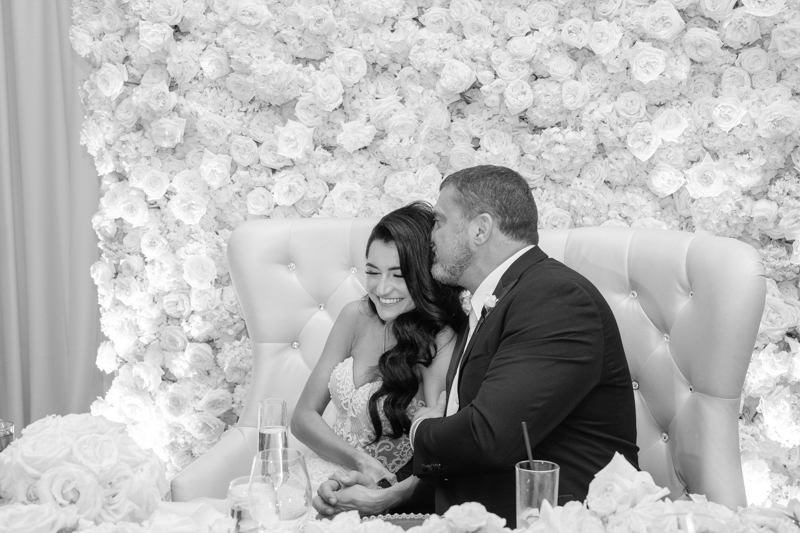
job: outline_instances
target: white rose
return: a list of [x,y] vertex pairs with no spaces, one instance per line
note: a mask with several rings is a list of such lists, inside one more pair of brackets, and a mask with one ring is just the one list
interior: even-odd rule
[[187,336],[182,327],[178,326],[167,326],[161,331],[159,344],[164,350],[177,352],[185,350],[188,340]]
[[669,42],[673,40],[684,28],[685,24],[679,13],[675,8],[672,3],[667,0],[659,0],[649,6],[646,11],[642,21],[642,26],[645,32],[649,37]]
[[666,65],[666,58],[667,54],[664,51],[654,47],[649,43],[638,41],[632,48],[630,54],[630,63],[632,74],[638,81],[646,84],[657,79],[664,72]]
[[336,75],[342,83],[348,87],[351,87],[366,75],[367,71],[367,64],[363,54],[353,49],[341,48],[335,51],[331,59],[331,65]]
[[148,259],[156,259],[169,252],[170,248],[169,242],[155,230],[152,229],[143,235],[140,244],[142,252]]
[[269,216],[275,206],[275,202],[271,193],[265,187],[257,187],[250,191],[247,195],[246,201],[248,213],[252,215]]
[[772,88],[777,84],[777,75],[775,71],[768,69],[752,73],[751,80],[754,89],[760,90],[764,90]]
[[231,408],[233,399],[231,393],[223,389],[211,389],[201,399],[199,403],[199,408],[205,412],[215,417],[221,416]]
[[772,342],[779,342],[783,340],[788,330],[796,326],[800,317],[797,308],[786,303],[782,296],[777,297],[767,294],[765,302],[765,306],[759,329],[759,337],[764,336]]
[[278,206],[291,206],[305,195],[307,188],[304,176],[297,171],[291,170],[282,172],[276,175],[276,180],[273,195]]
[[41,503],[54,504],[60,507],[74,506],[75,511],[84,519],[92,521],[98,514],[102,506],[103,489],[94,478],[77,466],[70,464],[66,464],[48,469],[37,482],[37,489]]
[[622,3],[622,0],[597,0],[594,7],[596,15],[600,18],[604,19],[608,19],[616,16],[619,9]]
[[202,177],[212,190],[215,190],[229,182],[232,157],[221,154],[218,155],[206,149],[203,154],[203,158],[199,170]]
[[614,21],[601,20],[593,23],[588,35],[588,45],[595,53],[602,56],[607,54],[616,48],[622,37],[622,32]]
[[514,115],[521,113],[533,104],[533,92],[529,84],[521,79],[510,81],[503,93],[505,103],[508,110],[509,114]]
[[100,93],[106,98],[113,100],[117,98],[122,92],[124,88],[124,84],[128,78],[126,67],[124,65],[108,63],[104,63],[99,70],[97,70],[94,76],[94,80]]
[[162,305],[166,314],[174,318],[187,318],[191,312],[190,301],[187,295],[183,293],[169,293],[162,298]]
[[609,166],[607,160],[598,158],[591,161],[582,167],[580,175],[582,180],[588,185],[594,188],[598,187],[607,179],[609,171]]
[[633,482],[615,473],[601,473],[596,475],[590,484],[586,500],[588,508],[602,518],[617,513],[623,512],[630,508],[632,504],[633,490]]
[[213,288],[209,289],[202,289],[192,288],[190,292],[190,304],[193,311],[200,313],[205,313],[215,308],[219,303],[219,290]]
[[800,237],[800,208],[795,208],[785,205],[780,208],[778,212],[781,218],[777,226],[776,230],[783,233],[783,237],[788,240],[793,240],[797,241]]
[[741,51],[737,57],[735,64],[751,75],[760,72],[769,68],[770,64],[770,59],[768,53],[760,47],[755,47]]
[[562,86],[562,98],[564,106],[570,110],[577,110],[587,104],[590,98],[590,92],[588,86],[581,82],[574,80],[566,80]]
[[186,428],[192,436],[200,440],[208,442],[213,442],[217,440],[225,428],[225,423],[213,416],[207,413],[197,413],[189,417],[186,423]]
[[197,224],[200,220],[207,210],[207,201],[203,197],[193,193],[187,192],[181,192],[172,197],[168,205],[172,211],[176,218],[187,224]]
[[449,93],[460,93],[466,91],[476,81],[476,74],[472,68],[458,60],[452,59],[445,63],[440,75],[439,83],[444,92]]
[[192,406],[193,393],[191,385],[187,382],[181,382],[170,385],[167,391],[163,396],[159,396],[159,403],[161,410],[166,417],[173,419],[178,419],[189,413]]
[[155,145],[165,148],[173,148],[178,144],[182,142],[186,123],[186,119],[178,118],[163,117],[151,123],[150,128],[150,136]]
[[[525,62],[530,61],[534,56],[537,49],[537,44],[532,35],[522,36],[512,37],[508,42],[505,49],[518,61]],[[479,76],[479,80],[482,84],[484,83]]]
[[288,120],[286,126],[275,128],[278,138],[277,153],[284,157],[297,160],[302,160],[313,151],[314,147],[313,138],[314,128],[309,128],[302,124],[292,120]]
[[457,21],[462,22],[468,19],[472,16],[480,12],[481,8],[480,3],[475,0],[451,0],[449,7],[450,14],[453,19]]
[[660,198],[664,198],[676,192],[683,186],[686,181],[683,172],[665,163],[659,163],[651,170],[646,183],[651,192]]
[[117,439],[107,435],[87,434],[78,437],[73,443],[72,448],[72,458],[74,463],[84,468],[95,475],[98,478],[103,478],[113,467],[120,459],[120,453],[117,443]]
[[539,227],[546,229],[568,229],[574,227],[571,214],[569,212],[554,206],[545,206],[545,207],[540,214],[539,223]]
[[651,124],[644,122],[639,122],[632,127],[627,137],[627,145],[632,154],[641,161],[647,161],[656,151],[661,144],[661,139],[655,129]]
[[184,353],[184,357],[192,369],[208,371],[214,366],[214,358],[212,349],[207,343],[188,343]]
[[141,176],[140,183],[142,189],[145,193],[149,201],[154,201],[163,197],[170,185],[170,180],[167,173],[152,168],[148,168],[146,172]]
[[215,47],[209,47],[200,55],[200,66],[204,74],[207,78],[212,80],[220,78],[227,75],[230,71],[230,62],[227,52],[223,49]]
[[150,6],[150,17],[158,21],[171,26],[176,25],[180,22],[183,17],[183,0],[153,0]]
[[364,201],[364,192],[359,184],[350,182],[339,182],[334,187],[329,195],[334,205],[334,216],[339,217],[355,217],[358,213]]
[[565,81],[568,79],[572,79],[577,69],[577,64],[575,61],[565,54],[554,54],[550,59],[548,66],[548,72],[553,79],[557,81]]
[[338,77],[333,74],[329,74],[317,80],[313,89],[313,93],[320,108],[326,111],[331,112],[342,104],[344,91],[342,84]]
[[702,161],[684,172],[687,178],[686,189],[693,198],[715,197],[722,193],[724,189],[724,168],[718,163],[713,160],[707,153]]
[[160,51],[172,40],[173,34],[173,30],[169,25],[162,23],[154,23],[143,19],[139,24],[139,44],[153,53]]
[[588,87],[591,96],[596,96],[599,94],[608,86],[609,80],[608,72],[602,62],[596,60],[595,62],[584,64],[581,69],[580,76],[580,80]]
[[434,33],[445,33],[449,30],[451,23],[448,9],[435,6],[427,9],[419,19],[420,22],[430,31]]
[[336,29],[336,20],[330,8],[323,5],[314,5],[309,10],[305,25],[309,32],[315,35],[327,35]]
[[388,134],[401,138],[410,138],[415,132],[419,124],[414,111],[408,108],[404,108],[399,110],[391,117],[386,122],[385,129]]
[[449,524],[448,531],[476,531],[486,526],[490,519],[490,514],[483,505],[477,502],[471,502],[452,506],[441,516]]
[[262,28],[271,20],[272,16],[265,4],[258,0],[238,0],[236,5],[235,16],[236,20],[240,23],[251,28]]
[[276,138],[269,138],[263,142],[259,149],[259,161],[266,167],[273,169],[279,169],[292,164],[292,160],[277,153],[278,146],[278,142]]
[[732,66],[728,66],[723,71],[719,83],[719,92],[723,95],[728,95],[742,98],[747,96],[751,89],[750,78],[746,71],[738,67]]
[[217,277],[217,269],[214,261],[207,257],[198,255],[190,255],[185,260],[183,266],[183,279],[192,287],[201,289],[210,288]]
[[118,366],[117,352],[110,341],[103,341],[97,349],[96,366],[102,371],[109,374],[117,370]]
[[584,21],[577,18],[572,18],[563,23],[559,36],[562,42],[570,46],[581,49],[589,43],[590,26]]
[[774,228],[779,208],[777,203],[765,198],[763,198],[758,200],[753,204],[750,215],[752,217],[754,226],[761,230],[770,230]]
[[475,149],[471,143],[457,143],[449,150],[449,158],[450,170],[455,171],[474,166],[475,162]]
[[525,9],[529,17],[531,27],[538,30],[553,27],[557,22],[559,14],[558,9],[553,3],[547,2],[533,2]]
[[718,34],[714,29],[694,27],[686,31],[683,37],[683,43],[684,49],[688,57],[693,60],[699,62],[704,62],[709,61],[719,54],[722,46],[722,42]]
[[249,103],[255,96],[255,88],[253,84],[244,74],[238,73],[232,73],[225,78],[225,85],[233,97],[245,103]]
[[732,14],[721,22],[719,29],[720,36],[725,44],[730,47],[736,49],[740,48],[745,45],[755,42],[761,38],[761,30],[758,23],[758,20],[743,9],[739,8],[734,10]]
[[201,142],[214,146],[220,145],[226,141],[230,133],[230,129],[226,120],[222,117],[213,113],[204,113],[198,120],[196,126]]
[[646,110],[646,99],[640,94],[633,91],[629,91],[620,94],[615,102],[615,109],[620,117],[630,120],[637,120],[644,117]]
[[119,205],[119,214],[121,218],[135,227],[143,226],[149,221],[149,213],[148,206],[145,200],[138,195],[127,195]]
[[393,113],[403,108],[402,99],[399,95],[388,96],[388,97],[376,100],[370,107],[368,111],[371,123],[378,129],[384,129],[385,122],[390,118]]
[[463,30],[464,36],[468,39],[472,38],[479,39],[490,36],[493,25],[492,20],[481,14],[475,14],[467,20],[463,22]]
[[786,6],[785,0],[743,0],[744,10],[748,13],[756,16],[765,17],[770,17],[779,14]]
[[658,115],[653,122],[654,129],[663,141],[674,142],[678,142],[685,129],[688,127],[689,123],[679,110],[672,108],[667,108]]
[[736,0],[699,0],[700,7],[705,16],[719,22],[727,18],[732,12]]
[[780,56],[786,59],[796,59],[800,58],[800,21],[794,20],[794,21],[781,25],[772,30],[772,37],[769,47],[770,50],[776,50]]
[[767,140],[780,140],[796,133],[800,123],[800,111],[794,102],[790,103],[775,102],[763,108],[759,114],[755,117],[756,121],[758,135]]
[[231,157],[238,165],[245,166],[252,166],[258,159],[258,147],[254,140],[249,137],[236,135],[231,139],[230,150]]
[[377,129],[374,126],[366,124],[362,119],[358,119],[351,122],[343,123],[342,128],[342,132],[337,135],[336,139],[337,143],[350,153],[370,145],[377,133]]
[[401,200],[409,201],[417,198],[416,192],[419,187],[416,176],[413,172],[406,170],[391,173],[386,179],[383,185],[385,194],[392,196]]
[[117,105],[114,111],[114,116],[124,128],[133,128],[136,124],[139,118],[139,110],[133,102],[133,98],[125,98]]
[[520,37],[525,35],[530,32],[530,19],[527,13],[518,7],[514,7],[507,12],[505,18],[505,29],[509,36],[514,37]]
[[712,111],[712,119],[715,125],[724,131],[727,132],[741,123],[743,117],[747,114],[747,110],[738,99],[730,97],[721,97],[717,102]]
[[6,533],[50,533],[62,531],[71,531],[78,528],[80,518],[75,509],[70,507],[63,509],[53,504],[29,505],[18,503],[8,503],[0,508],[0,530]]

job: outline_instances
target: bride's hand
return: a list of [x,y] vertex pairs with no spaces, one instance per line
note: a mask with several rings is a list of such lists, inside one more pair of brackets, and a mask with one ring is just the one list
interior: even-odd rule
[[382,479],[386,479],[390,484],[394,485],[397,481],[396,475],[392,473],[377,459],[365,453],[361,453],[357,461],[357,470],[362,473],[370,477],[376,483]]

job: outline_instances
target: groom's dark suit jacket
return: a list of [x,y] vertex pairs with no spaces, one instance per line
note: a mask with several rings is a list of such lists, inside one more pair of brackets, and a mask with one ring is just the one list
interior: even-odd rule
[[[503,276],[494,293],[498,298],[496,306],[482,317],[462,359],[458,388],[460,408],[453,416],[424,420],[415,431],[413,473],[424,480],[435,482],[436,513],[441,514],[454,505],[476,500],[506,520],[509,527],[515,527],[515,463],[527,459],[521,423],[527,422],[534,459],[552,461],[560,465],[559,503],[585,499],[590,480],[618,452],[638,468],[635,407],[631,378],[614,315],[599,291],[587,279],[535,247],[516,260]],[[448,393],[459,359],[459,354],[454,352],[448,377]]]

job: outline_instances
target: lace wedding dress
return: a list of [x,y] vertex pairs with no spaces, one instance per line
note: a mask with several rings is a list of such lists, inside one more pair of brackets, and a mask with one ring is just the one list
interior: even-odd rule
[[[396,472],[413,456],[408,434],[394,440],[386,436],[391,431],[391,427],[383,412],[381,400],[378,407],[384,435],[376,442],[372,444],[375,434],[368,410],[369,401],[373,394],[380,388],[381,380],[366,383],[359,387],[355,386],[353,375],[353,358],[349,357],[334,367],[328,385],[332,401],[336,409],[336,419],[332,427],[336,434],[354,447],[378,459],[391,472]],[[335,472],[346,472],[350,469],[324,459],[310,450],[306,457],[312,489],[312,495],[316,493],[317,488]],[[423,401],[414,397],[406,412],[412,417],[419,408],[425,405]]]

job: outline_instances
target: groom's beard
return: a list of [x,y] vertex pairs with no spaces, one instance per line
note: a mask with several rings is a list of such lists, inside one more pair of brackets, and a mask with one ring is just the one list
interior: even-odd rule
[[433,278],[442,283],[448,285],[456,286],[460,285],[461,278],[466,269],[471,265],[474,257],[474,252],[468,246],[465,232],[459,232],[458,236],[447,249],[449,261],[445,262],[441,256],[438,249],[434,251],[434,262],[432,266],[431,271]]

